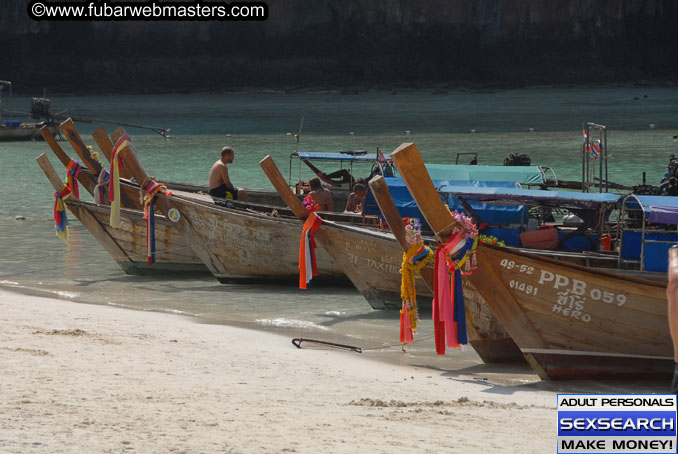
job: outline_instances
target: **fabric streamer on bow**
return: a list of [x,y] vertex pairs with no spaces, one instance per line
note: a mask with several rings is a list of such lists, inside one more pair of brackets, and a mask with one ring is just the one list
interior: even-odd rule
[[430,248],[426,247],[421,236],[421,225],[419,219],[413,218],[404,218],[405,228],[404,226],[406,242],[409,244],[408,250],[404,252],[402,265],[400,270],[401,276],[401,293],[402,307],[400,313],[400,342],[405,344],[409,343],[413,343],[419,318],[416,296],[416,279],[421,277],[420,270],[433,260],[434,255]]
[[446,347],[455,348],[462,344],[467,343],[466,332],[465,314],[460,270],[454,266],[452,279],[450,279],[448,263],[450,255],[457,253],[466,245],[466,239],[460,231],[452,234],[447,242],[439,245],[435,254],[434,295],[432,313],[434,324],[434,335],[437,354],[444,355]]
[[147,254],[149,267],[155,263],[155,255],[156,251],[155,242],[155,230],[154,207],[155,196],[159,192],[163,192],[166,190],[166,186],[160,183],[153,181],[152,180],[145,191],[144,200],[144,218],[147,222],[147,233],[146,237],[147,241]]
[[122,165],[118,153],[132,141],[128,136],[123,136],[118,141],[111,153],[111,165],[110,176],[111,184],[109,184],[109,200],[111,203],[111,211],[109,223],[111,227],[116,228],[120,226],[120,173],[120,169]]
[[72,192],[69,187],[65,185],[63,189],[60,191],[55,192],[54,214],[56,235],[64,241],[68,240],[69,236],[69,232],[68,221],[66,213],[66,207],[62,199]]
[[67,172],[65,184],[69,189],[74,196],[79,199],[79,193],[78,176],[82,168],[78,161],[71,159],[69,163],[66,168]]
[[304,224],[300,243],[299,260],[300,279],[299,284],[300,289],[307,289],[307,285],[311,282],[312,278],[317,275],[317,270],[315,252],[316,245],[314,239],[314,234],[318,229],[323,221],[315,212],[311,212]]
[[104,169],[102,169],[97,179],[97,184],[94,189],[94,200],[97,205],[102,205],[108,198],[108,191],[106,188],[109,182],[110,178],[109,172]]

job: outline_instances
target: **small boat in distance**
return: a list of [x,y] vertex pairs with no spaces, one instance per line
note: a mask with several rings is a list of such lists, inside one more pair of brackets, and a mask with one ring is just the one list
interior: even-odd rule
[[7,81],[0,81],[0,141],[42,140],[43,137],[39,130],[46,126],[52,134],[58,133],[58,125],[49,119],[44,121],[37,121],[41,118],[40,114],[45,108],[48,112],[51,105],[51,100],[40,98],[33,98],[30,109],[29,121],[10,120],[3,117],[2,96],[3,89],[8,86],[11,98],[11,82]]
[[48,127],[54,135],[58,130],[58,125],[49,123],[44,121],[36,123],[34,122],[25,122],[5,120],[0,126],[0,141],[14,141],[37,140],[43,140],[40,131],[43,127]]

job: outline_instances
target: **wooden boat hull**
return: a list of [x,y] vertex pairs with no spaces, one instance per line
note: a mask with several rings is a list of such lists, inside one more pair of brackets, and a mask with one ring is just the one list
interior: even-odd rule
[[479,269],[471,275],[470,279],[524,354],[528,362],[543,379],[650,377],[670,376],[673,369],[672,344],[667,323],[666,284],[610,273],[597,269],[575,265],[508,249],[480,246],[478,252]]
[[[277,191],[273,190],[250,188],[245,188],[247,195],[247,202],[255,204],[284,207],[285,203],[280,195]],[[192,193],[208,193],[208,187],[204,185],[199,185],[187,183],[168,181],[160,181],[169,188],[167,189]],[[348,196],[347,192],[336,194],[332,192],[335,209],[343,209],[346,205]],[[301,194],[295,196],[301,201],[307,195]]]
[[[222,281],[253,279],[260,281],[277,281],[298,282],[299,276],[298,260],[302,226],[296,219],[284,218],[265,213],[226,208],[194,201],[180,196],[160,196],[164,212],[174,208],[187,222],[187,226],[195,236],[188,242],[198,248],[208,249],[211,257],[211,272]],[[316,248],[316,254],[318,274],[317,280],[333,283],[346,281],[345,275],[328,254],[322,248]]]
[[120,227],[116,228],[109,227],[110,206],[98,206],[90,202],[67,200],[68,208],[101,245],[105,248],[126,274],[137,274],[141,275],[175,273],[179,274],[192,273],[208,273],[207,268],[187,244],[185,240],[172,223],[163,216],[156,215],[155,220],[156,250],[156,261],[151,267],[148,263],[146,249],[146,222],[143,218],[143,213],[139,211],[122,209]]
[[[43,140],[40,130],[43,126],[42,124],[37,124],[35,125],[31,125],[13,128],[8,128],[4,126],[0,126],[0,141],[13,141],[36,140]],[[59,127],[55,125],[53,126],[48,126],[48,128],[52,134],[56,133]]]
[[[402,305],[400,293],[401,277],[400,271],[403,253],[402,248],[391,234],[325,221],[316,234],[316,241],[328,252],[374,309],[383,310],[400,310]],[[464,276],[464,291],[469,342],[484,362],[503,362],[524,361],[520,351],[501,324],[497,320],[479,293],[468,279]],[[430,314],[431,302],[433,293],[421,278],[417,283],[418,304],[423,318],[426,313]]]

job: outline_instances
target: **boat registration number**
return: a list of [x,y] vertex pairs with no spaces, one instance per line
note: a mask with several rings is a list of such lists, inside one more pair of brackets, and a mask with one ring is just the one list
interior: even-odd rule
[[546,302],[550,300],[552,305],[551,311],[566,317],[580,320],[587,323],[591,321],[592,317],[586,310],[587,304],[599,303],[619,307],[624,306],[627,302],[627,295],[607,289],[597,287],[586,281],[529,265],[518,263],[509,259],[502,259],[499,264],[508,274],[507,284],[511,290],[530,296],[538,297]]

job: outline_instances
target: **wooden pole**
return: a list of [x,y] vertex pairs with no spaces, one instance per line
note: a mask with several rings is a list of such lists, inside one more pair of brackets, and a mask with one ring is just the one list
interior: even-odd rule
[[[104,127],[99,127],[92,135],[92,136],[108,162],[111,162],[112,155],[112,151],[114,147],[113,143],[109,137]],[[131,179],[131,176],[126,168],[120,168],[120,174],[121,178],[127,179]]]
[[90,153],[76,129],[72,120],[70,118],[61,123],[60,127],[62,131],[71,145],[83,162],[92,173],[93,175],[98,176],[102,169],[101,163],[91,157]]
[[[373,177],[369,182],[369,185],[380,209],[397,241],[401,246],[404,252],[408,251],[409,245],[406,240],[405,225],[392,198],[384,177],[380,175]],[[422,277],[429,288],[433,290],[434,271],[432,267],[425,267],[420,270]]]
[[449,234],[453,226],[453,218],[438,195],[437,189],[433,183],[415,144],[411,143],[404,143],[390,154],[398,170],[420,210],[437,236],[444,239]]
[[106,131],[104,127],[102,126],[95,131],[92,136],[105,157],[108,162],[112,161],[111,160],[112,154],[112,150],[114,146]]
[[[83,203],[68,204],[69,201],[80,201],[71,193],[63,198],[71,210],[78,219],[115,260],[133,261],[108,232],[88,210]],[[35,159],[52,185],[55,191],[60,191],[64,185],[46,155],[43,153]]]
[[[189,201],[182,200],[159,193],[156,198],[156,202],[159,209],[163,214],[169,217],[169,211],[174,208],[179,214],[176,224],[178,229],[182,232],[186,241],[193,251],[203,262],[213,275],[218,276],[224,276],[228,275],[227,269],[214,253],[206,242],[207,240],[196,232],[192,225],[190,220],[183,214],[186,212],[181,209],[183,204],[191,205],[191,208],[200,209],[199,205]],[[129,143],[117,152],[125,166],[144,191],[152,180],[147,172],[139,161],[133,149],[132,145]]]
[[293,193],[270,155],[266,155],[259,163],[265,173],[279,194],[287,205],[292,211],[296,217],[302,220],[306,219],[309,215],[309,213],[299,200]]
[[390,194],[389,189],[383,176],[379,175],[373,178],[369,181],[369,185],[375,198],[381,212],[389,226],[390,229],[405,252],[410,248],[406,240],[405,227],[399,212]]
[[[43,137],[54,153],[64,166],[65,168],[70,163],[71,159],[63,150],[58,143],[47,126],[43,126],[40,131]],[[78,180],[89,193],[92,194],[97,183],[95,178],[90,172],[81,171],[78,176]]]
[[130,175],[139,185],[144,192],[150,180],[150,176],[139,161],[130,143],[128,143],[118,151],[120,158],[124,164],[123,165]]
[[45,141],[50,147],[61,162],[65,167],[69,164],[71,159],[64,151],[60,146],[52,134],[50,130],[47,126],[43,126],[40,131]]
[[111,135],[111,139],[114,144],[118,142],[120,138],[121,138],[127,134],[125,129],[121,127],[121,128],[116,129]]
[[[38,164],[49,181],[52,185],[55,191],[60,191],[64,188],[64,184],[58,175],[45,153],[41,153],[36,159]],[[71,198],[75,198],[74,194],[70,194],[66,197]]]

